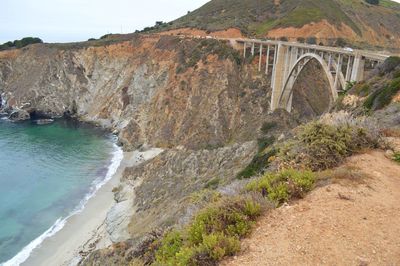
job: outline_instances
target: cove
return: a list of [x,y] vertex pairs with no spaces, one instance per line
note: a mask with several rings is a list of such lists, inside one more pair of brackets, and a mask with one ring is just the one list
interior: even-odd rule
[[111,135],[100,130],[87,125],[68,120],[58,120],[49,125],[37,125],[31,122],[15,123],[5,120],[0,120],[0,263],[8,262],[4,265],[16,265],[28,257],[33,248],[39,245],[43,239],[60,230],[68,217],[82,210],[87,201],[110,176],[110,167],[117,168],[116,159],[122,152],[116,145]]

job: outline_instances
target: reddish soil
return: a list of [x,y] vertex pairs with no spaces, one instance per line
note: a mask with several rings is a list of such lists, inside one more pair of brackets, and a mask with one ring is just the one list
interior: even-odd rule
[[256,229],[249,238],[242,241],[242,253],[225,261],[220,265],[347,265],[400,265],[400,164],[386,158],[383,151],[372,151],[366,154],[355,156],[349,159],[344,169],[357,169],[361,179],[356,182],[345,178],[326,186],[315,189],[304,199],[287,206],[276,209],[268,213],[257,222]]

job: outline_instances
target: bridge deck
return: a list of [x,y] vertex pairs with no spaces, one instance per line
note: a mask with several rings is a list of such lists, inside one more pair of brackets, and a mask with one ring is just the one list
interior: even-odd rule
[[223,40],[235,41],[239,43],[251,43],[267,45],[277,45],[281,44],[282,45],[300,48],[304,49],[308,49],[315,50],[323,52],[330,52],[338,54],[356,56],[354,55],[359,54],[367,59],[379,61],[383,61],[391,56],[398,56],[393,54],[378,52],[366,50],[352,49],[352,51],[348,50],[349,49],[344,48],[325,46],[307,44],[292,42],[277,41],[269,40],[246,39],[240,38],[217,38]]

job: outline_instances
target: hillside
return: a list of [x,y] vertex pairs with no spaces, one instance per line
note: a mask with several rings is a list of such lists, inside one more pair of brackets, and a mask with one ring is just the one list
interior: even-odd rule
[[239,29],[244,35],[258,37],[271,37],[276,38],[285,37],[295,40],[299,37],[305,37],[316,36],[322,43],[329,44],[338,38],[342,38],[354,44],[364,45],[368,44],[377,46],[394,47],[400,47],[400,4],[387,0],[382,0],[379,6],[370,5],[361,0],[248,0],[244,1],[240,0],[213,0],[198,9],[168,24],[162,29],[196,28],[211,32],[235,28]]
[[321,187],[310,193],[304,200],[276,209],[262,217],[257,223],[257,228],[251,236],[242,243],[243,252],[234,258],[230,258],[221,264],[225,266],[230,265],[269,265],[265,262],[273,261],[275,265],[394,265],[400,263],[400,252],[397,242],[400,230],[399,224],[396,222],[399,218],[400,191],[396,188],[400,185],[400,165],[386,158],[383,152],[374,151],[352,157],[338,171],[349,172],[353,179],[348,178],[338,179],[331,184]]

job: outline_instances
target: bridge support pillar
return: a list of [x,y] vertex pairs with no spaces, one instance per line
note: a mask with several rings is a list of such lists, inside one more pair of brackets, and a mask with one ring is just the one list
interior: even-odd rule
[[288,47],[283,45],[280,43],[279,45],[278,43],[277,51],[275,51],[276,55],[276,62],[275,62],[273,71],[272,76],[272,81],[273,81],[271,85],[272,89],[271,105],[271,109],[272,111],[276,110],[279,106],[279,99],[282,93],[283,88],[285,80],[284,80],[286,72],[287,65],[286,64],[286,60],[288,53]]
[[365,59],[360,54],[356,54],[355,58],[354,59],[353,67],[351,77],[351,81],[354,81],[358,82],[363,80],[364,79],[364,75]]
[[270,51],[270,47],[271,46],[267,45],[267,49],[266,62],[266,68],[265,72],[268,76],[269,69],[269,65]]

